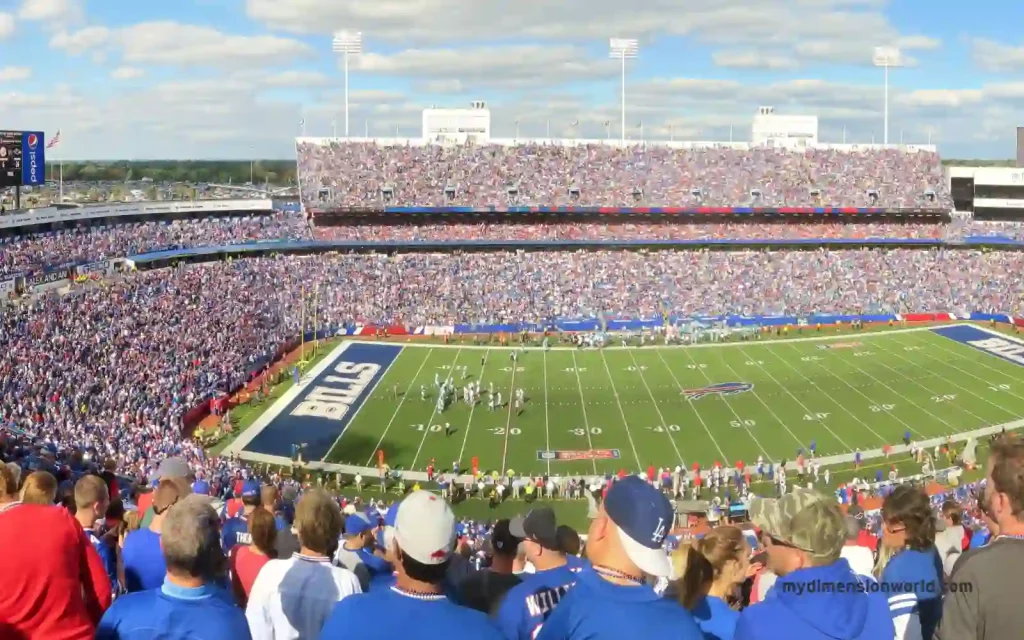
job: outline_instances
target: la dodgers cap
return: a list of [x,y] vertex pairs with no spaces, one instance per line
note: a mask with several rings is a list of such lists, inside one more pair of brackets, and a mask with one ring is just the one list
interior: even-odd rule
[[418,562],[428,565],[442,564],[452,555],[455,539],[455,517],[449,505],[442,499],[431,492],[420,490],[411,493],[403,499],[397,510],[394,529],[394,538],[402,552]]
[[604,502],[604,509],[609,518],[617,527],[624,550],[631,561],[645,573],[659,577],[668,577],[671,573],[670,561],[664,547],[666,536],[673,523],[673,511],[669,499],[645,481],[635,476],[628,476],[611,484]]

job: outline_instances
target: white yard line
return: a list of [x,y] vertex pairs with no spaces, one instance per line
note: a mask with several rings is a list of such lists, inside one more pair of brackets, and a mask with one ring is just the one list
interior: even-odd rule
[[[408,469],[414,469],[427,437],[430,432],[431,434],[430,428],[433,423],[434,419],[437,414],[437,405],[435,400],[435,405],[430,418],[426,424],[422,438],[414,458]],[[461,349],[456,352],[455,357],[452,363],[449,367],[449,371],[453,370],[461,352]]]
[[[967,394],[975,397],[1005,413],[1012,415],[1018,415],[1017,412],[1012,411],[988,399],[984,396],[965,387],[956,382],[952,377],[942,377],[945,381],[961,390]],[[992,384],[979,377],[956,366],[949,363],[928,355],[926,350],[922,350],[925,356],[951,367],[988,385]],[[924,389],[936,395],[942,395],[925,386],[916,380],[882,363],[880,364]],[[986,425],[991,424],[977,415],[964,406],[958,404],[957,406],[967,413],[979,420],[980,423]],[[913,365],[912,361],[900,355],[893,350],[891,353],[902,360]]]
[[[548,395],[547,372],[546,353],[546,349],[543,353],[544,402],[545,422],[545,432],[546,440],[545,451],[550,452],[550,431],[549,414]],[[547,474],[551,476],[551,463],[550,458],[546,460],[547,470]]]
[[375,454],[380,448],[386,436],[407,398],[423,368],[430,357],[432,351],[428,351],[421,364],[412,378],[406,390],[392,415],[377,444],[367,461],[367,467],[372,462]]
[[[733,415],[739,425],[739,428],[746,432],[766,458],[770,459],[771,457],[765,448],[751,430],[743,425],[744,419],[738,414],[726,395],[723,394],[719,396]],[[689,352],[685,352],[690,361],[705,379],[708,385],[714,384],[712,380],[705,370],[697,363]]]
[[643,384],[647,391],[652,403],[658,414],[660,419],[662,428],[669,439],[682,467],[686,469],[686,463],[671,432],[668,427],[668,424],[658,405],[657,401],[635,357],[634,353],[630,351],[630,356],[639,375]]
[[[696,417],[719,452],[723,460],[728,461],[729,459],[724,452],[722,448],[712,433],[707,424],[692,401],[688,403]],[[663,365],[672,378],[680,393],[682,393],[685,388],[680,382],[662,354],[662,350],[658,348],[657,353]]]
[[[464,453],[468,439],[468,436],[473,418],[477,402],[474,402],[471,406],[470,412],[465,431],[463,440],[457,460],[461,466]],[[481,382],[486,365],[490,353],[489,351],[485,353],[481,367],[480,373],[477,378],[476,382]]]
[[613,378],[605,356],[602,350],[601,358],[607,373],[618,408],[623,421],[623,425],[625,429],[638,466],[638,470],[642,470],[644,467],[639,458],[631,433],[625,413]]
[[[901,400],[907,400],[919,410],[931,416],[949,427],[951,434],[960,431],[939,415],[937,415],[916,402],[910,396],[900,396]],[[922,438],[927,437],[916,430],[908,423],[897,416],[893,411],[888,410],[884,411],[898,420],[906,429]],[[881,406],[885,403],[879,403],[856,388],[850,385],[839,375],[832,374],[866,399],[874,405]],[[857,365],[852,356],[850,361],[840,358],[854,367],[859,372],[869,378],[872,377]],[[885,353],[891,353],[889,350]]]
[[[594,449],[591,434],[591,429],[586,408],[586,400],[583,393],[583,389],[578,367],[575,350],[572,351],[573,369],[577,380],[581,403],[581,407],[584,419],[584,426],[587,438],[589,450],[592,452]],[[596,461],[592,456],[591,460],[594,474],[598,476]]]
[[[933,334],[941,340],[923,340],[920,344],[932,346],[958,357],[958,359],[966,359],[961,354],[942,345],[942,343],[949,339],[939,334]],[[977,360],[971,360],[972,363],[978,364],[993,372],[995,374],[1008,378],[1012,381],[1020,383],[1021,379],[998,369],[985,362],[985,359],[979,359]],[[998,356],[976,349],[968,345],[963,345],[963,346],[993,358],[998,358]],[[1006,393],[1019,399],[1024,401],[1024,397],[1011,391],[1007,390]],[[939,360],[948,366],[959,369],[955,364]],[[1004,336],[999,336],[1013,342],[1020,342]],[[981,380],[977,375],[967,373],[971,376]],[[926,353],[925,355],[934,359],[934,356],[931,356]],[[995,383],[985,382],[990,386]],[[896,342],[900,344],[905,344],[897,340]]]
[[873,434],[884,443],[888,441],[862,419],[818,385],[814,380],[808,377],[786,359],[780,357],[779,360],[813,386],[826,398],[833,404],[846,413],[867,430]]
[[514,405],[515,383],[516,372],[519,367],[519,359],[513,360],[509,394],[507,403],[508,405],[503,452],[501,468],[501,477],[504,478],[506,468],[508,444],[510,435],[512,415]]
[[[772,416],[791,436],[801,449],[805,447],[810,443],[804,443],[793,433],[785,422],[779,418],[771,407],[758,393],[755,386],[751,391],[755,399],[759,401]],[[752,362],[768,375],[776,385],[780,386],[799,404],[809,413],[813,413],[797,398],[793,395],[785,385],[780,385],[771,373],[756,361],[747,357]],[[822,425],[828,431],[838,440],[840,444],[850,450],[849,446],[822,421],[820,421]],[[742,379],[741,375],[723,358],[722,363],[736,376],[738,381]],[[746,356],[747,354],[741,350],[741,353]]]

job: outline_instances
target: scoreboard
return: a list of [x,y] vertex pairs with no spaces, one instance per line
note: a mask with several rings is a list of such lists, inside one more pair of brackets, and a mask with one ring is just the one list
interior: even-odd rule
[[42,185],[45,181],[45,148],[43,132],[33,132],[0,130],[0,188]]

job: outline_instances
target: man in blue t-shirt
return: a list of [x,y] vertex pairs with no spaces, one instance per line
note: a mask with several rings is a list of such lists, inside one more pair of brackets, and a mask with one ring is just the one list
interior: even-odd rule
[[160,587],[163,583],[166,572],[166,565],[161,545],[161,535],[164,518],[169,508],[189,494],[191,488],[183,479],[162,479],[154,492],[152,501],[153,519],[148,527],[131,532],[126,537],[122,551],[122,562],[125,580],[125,589],[129,592],[143,591]]
[[221,531],[222,547],[225,554],[229,554],[235,545],[251,545],[251,536],[248,530],[248,517],[261,503],[261,488],[259,482],[252,480],[248,480],[243,485],[241,495],[243,510],[241,515],[228,519],[224,524]]
[[336,605],[321,629],[321,640],[376,640],[380,638],[401,638],[405,640],[432,640],[436,638],[463,637],[475,640],[501,640],[501,634],[492,627],[484,614],[455,604],[445,596],[443,584],[455,546],[455,518],[448,504],[437,495],[426,491],[415,491],[405,497],[398,508],[389,554],[395,561],[396,576],[394,585],[385,589],[372,589],[369,593],[347,596]]
[[676,602],[659,596],[648,582],[648,577],[669,577],[671,570],[664,544],[667,532],[672,528],[674,512],[668,499],[657,489],[636,476],[628,476],[612,484],[589,529],[587,541],[587,554],[592,565],[580,571],[575,585],[561,599],[536,636],[537,640],[656,638],[660,640],[702,640],[703,636],[690,613]]
[[575,582],[580,569],[571,567],[559,541],[556,517],[552,508],[543,507],[511,520],[509,524],[509,531],[512,535],[522,539],[526,557],[536,570],[533,574],[523,574],[522,581],[507,592],[496,616],[495,624],[508,640],[532,640],[534,635]]

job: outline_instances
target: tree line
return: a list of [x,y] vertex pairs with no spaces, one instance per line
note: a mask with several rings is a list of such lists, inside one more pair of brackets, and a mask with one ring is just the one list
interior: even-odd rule
[[[267,183],[277,186],[296,184],[296,160],[219,161],[215,160],[149,160],[145,161],[100,161],[64,162],[62,168],[63,180],[94,182],[101,181],[122,182],[149,179],[155,182],[186,182],[190,183],[243,184],[251,181],[256,185]],[[55,181],[60,178],[61,170],[56,163],[47,163],[47,178]]]

